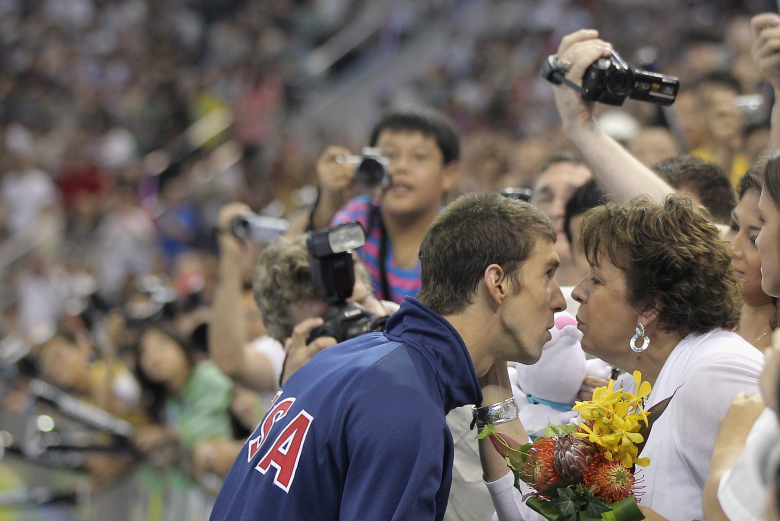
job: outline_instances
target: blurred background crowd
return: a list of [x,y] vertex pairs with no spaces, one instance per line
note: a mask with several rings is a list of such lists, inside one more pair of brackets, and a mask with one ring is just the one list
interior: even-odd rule
[[[21,509],[0,509],[0,519],[162,519],[168,505],[181,505],[179,519],[198,519],[219,487],[219,472],[205,463],[221,447],[197,442],[216,436],[241,442],[263,414],[262,399],[235,388],[209,364],[203,324],[212,295],[217,269],[216,225],[220,209],[230,201],[243,201],[260,214],[296,222],[306,218],[317,193],[316,159],[328,144],[340,144],[358,154],[374,121],[391,109],[413,104],[431,105],[449,116],[460,132],[463,148],[459,182],[452,196],[469,191],[531,186],[548,156],[567,148],[550,87],[538,74],[543,60],[556,49],[561,37],[579,28],[596,28],[633,65],[681,78],[678,100],[669,110],[629,101],[621,108],[598,106],[600,125],[648,166],[686,151],[718,163],[736,181],[767,146],[772,92],[751,59],[750,16],[778,6],[763,1],[519,0],[395,0],[387,3],[353,0],[0,0],[0,355],[4,390],[0,429],[8,453],[15,446],[26,458],[0,460],[0,491],[46,484],[26,497],[0,497],[0,503],[29,505]],[[154,375],[156,362],[143,355],[169,350],[184,360],[184,375],[162,375],[185,381],[197,370],[211,394],[190,399],[209,400],[224,413],[203,432],[204,418],[188,418],[184,402],[178,449],[149,451],[149,461],[140,469],[116,439],[84,442],[112,448],[94,456],[72,451],[71,462],[37,462],[21,445],[54,429],[12,382],[11,365],[33,346],[38,349],[37,371],[58,386],[145,432],[141,445],[164,449],[164,432],[153,430],[164,396],[138,373]],[[134,337],[133,323],[164,315],[175,320],[176,330],[156,330]],[[130,487],[112,486],[130,472],[139,475]]]

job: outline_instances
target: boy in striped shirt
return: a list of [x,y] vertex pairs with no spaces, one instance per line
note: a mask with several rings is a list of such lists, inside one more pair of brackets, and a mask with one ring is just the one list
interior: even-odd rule
[[312,213],[310,227],[315,229],[351,221],[360,222],[367,231],[367,243],[357,252],[369,271],[378,298],[399,302],[406,296],[416,296],[420,288],[419,248],[427,228],[440,211],[443,197],[453,187],[457,175],[460,150],[458,137],[451,123],[441,114],[431,109],[420,108],[393,112],[382,119],[373,129],[369,145],[381,149],[384,156],[389,159],[390,185],[373,196],[362,195],[348,201],[348,194],[353,190],[355,174],[354,165],[339,162],[336,158],[350,156],[350,151],[342,147],[331,146],[322,154],[317,164],[320,192],[317,205]]

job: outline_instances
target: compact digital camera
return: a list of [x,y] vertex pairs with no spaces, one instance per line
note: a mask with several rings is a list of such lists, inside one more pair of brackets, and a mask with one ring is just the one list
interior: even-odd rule
[[348,163],[356,165],[355,179],[358,184],[366,188],[373,188],[379,186],[384,188],[390,185],[389,159],[383,156],[379,148],[365,147],[362,151],[362,156],[337,156],[336,161],[342,163]]
[[263,244],[269,244],[289,229],[289,222],[284,219],[269,217],[256,214],[250,214],[245,217],[237,217],[230,223],[230,230],[232,234],[238,238],[252,241]]

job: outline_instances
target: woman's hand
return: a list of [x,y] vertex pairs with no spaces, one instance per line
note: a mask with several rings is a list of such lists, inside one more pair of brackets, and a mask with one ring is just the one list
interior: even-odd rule
[[581,390],[580,391],[577,396],[577,401],[588,401],[592,400],[595,388],[600,387],[606,387],[609,383],[609,381],[598,377],[588,375],[584,378]]
[[148,454],[162,447],[175,438],[166,428],[160,425],[146,425],[136,429],[134,439],[134,443],[137,449],[144,454]]
[[[566,79],[577,85],[582,86],[582,78],[587,68],[600,58],[609,56],[612,51],[612,45],[598,38],[598,32],[594,30],[581,30],[563,37],[557,53],[558,64],[568,64],[568,70],[565,75]],[[584,100],[580,94],[570,87],[565,84],[554,86],[556,104],[563,124],[564,131],[570,139],[577,134],[579,130],[592,124],[593,103]]]
[[752,51],[753,60],[764,75],[776,91],[780,90],[780,15],[773,13],[764,13],[753,17],[751,21],[751,27],[753,32],[754,40]]

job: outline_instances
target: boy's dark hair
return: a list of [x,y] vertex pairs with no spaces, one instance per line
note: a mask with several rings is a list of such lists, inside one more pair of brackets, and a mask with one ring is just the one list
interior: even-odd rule
[[695,86],[697,90],[701,87],[707,85],[717,85],[731,89],[740,94],[742,90],[741,82],[731,73],[724,71],[713,71],[699,78]]
[[721,169],[715,164],[691,155],[680,155],[662,161],[653,167],[656,173],[677,190],[693,194],[710,213],[715,223],[727,224],[730,219],[731,213],[737,203],[737,195],[730,181]]
[[470,304],[487,267],[492,264],[499,264],[504,272],[504,276],[512,282],[515,291],[519,291],[519,276],[522,265],[534,249],[538,240],[556,241],[557,235],[550,219],[530,204],[501,196],[495,193],[473,193],[461,196],[447,207],[431,224],[423,239],[420,250],[421,274],[421,290],[417,297],[419,301],[441,315],[449,315],[461,312]]
[[571,220],[576,217],[585,213],[592,208],[605,204],[605,194],[601,189],[595,179],[592,179],[576,189],[566,203],[563,228],[570,246],[572,245]]
[[375,147],[381,133],[386,130],[397,132],[421,132],[424,136],[434,137],[443,155],[443,164],[446,165],[454,161],[458,161],[460,157],[460,145],[458,136],[453,125],[442,113],[430,108],[418,107],[391,112],[381,119],[372,130],[369,145]]
[[559,163],[572,163],[578,165],[583,165],[588,166],[583,157],[578,152],[571,150],[563,150],[565,151],[557,152],[548,157],[548,158],[542,166],[540,170],[540,174],[544,172],[551,167]]

